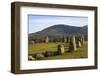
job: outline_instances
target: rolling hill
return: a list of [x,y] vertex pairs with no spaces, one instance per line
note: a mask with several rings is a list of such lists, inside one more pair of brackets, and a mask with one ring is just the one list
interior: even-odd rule
[[88,30],[88,26],[86,25],[82,26],[84,27],[79,27],[73,26],[62,24],[56,24],[58,25],[54,25],[43,30],[39,31],[35,33],[31,33],[28,35],[29,39],[39,39],[43,38],[47,36],[51,38],[61,38],[65,36],[72,35],[79,35],[80,34],[87,35]]

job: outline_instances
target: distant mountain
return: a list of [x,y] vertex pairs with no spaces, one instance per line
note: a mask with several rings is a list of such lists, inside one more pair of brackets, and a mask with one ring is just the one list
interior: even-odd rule
[[58,25],[54,25],[43,30],[35,33],[30,33],[29,35],[29,39],[39,39],[43,38],[47,36],[53,38],[61,38],[65,36],[72,35],[77,35],[82,34],[87,35],[88,30],[88,26],[86,25],[82,27],[79,27],[67,25],[61,24],[56,24]]

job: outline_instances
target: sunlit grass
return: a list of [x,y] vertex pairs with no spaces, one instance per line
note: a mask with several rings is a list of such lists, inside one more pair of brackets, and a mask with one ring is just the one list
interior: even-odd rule
[[[85,42],[85,43],[82,47],[78,48],[77,49],[76,51],[68,52],[67,52],[62,55],[53,56],[49,57],[45,57],[44,60],[48,60],[57,59],[73,59],[86,58],[88,57],[88,49],[87,42]],[[28,48],[28,54],[37,53],[39,53],[47,51],[56,51],[57,49],[57,45],[59,44],[63,44],[65,49],[65,50],[69,50],[67,49],[68,47],[67,43],[38,43],[36,44],[30,44]]]
[[60,44],[63,44],[66,50],[67,44],[68,43],[37,43],[35,44],[30,44],[28,48],[28,53],[31,54],[35,52],[39,52],[50,51],[56,51],[57,50],[57,46]]
[[88,53],[87,44],[86,42],[81,48],[77,48],[77,50],[75,51],[64,53],[63,55],[53,56],[47,58],[43,58],[46,60],[59,59],[74,59],[87,58],[88,57]]

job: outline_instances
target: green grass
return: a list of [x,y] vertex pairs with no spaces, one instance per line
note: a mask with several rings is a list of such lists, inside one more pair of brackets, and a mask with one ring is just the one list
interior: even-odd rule
[[57,45],[62,44],[64,45],[65,49],[67,48],[67,44],[65,43],[38,43],[34,44],[30,44],[28,48],[28,53],[31,54],[37,52],[52,51],[56,51],[57,49]]
[[[49,57],[45,57],[44,60],[48,60],[57,59],[76,59],[83,58],[87,58],[88,56],[87,44],[85,41],[85,43],[81,48],[77,48],[77,50],[76,51],[68,52],[67,52],[62,55],[53,56]],[[36,43],[38,44],[33,44],[29,45],[28,51],[29,50],[28,52],[29,54],[42,52],[47,51],[56,51],[57,49],[57,45],[59,44],[63,44],[66,51],[68,46],[66,43]]]
[[49,57],[47,58],[43,58],[46,60],[59,59],[73,59],[86,58],[88,57],[87,44],[84,44],[81,48],[77,48],[77,50],[75,51],[65,53],[62,55]]

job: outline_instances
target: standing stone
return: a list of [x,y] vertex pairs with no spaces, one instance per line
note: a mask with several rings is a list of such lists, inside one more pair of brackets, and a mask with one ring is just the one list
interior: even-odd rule
[[81,42],[83,46],[84,43],[84,35],[81,36]]
[[65,44],[67,41],[67,40],[64,36],[64,40],[63,40]]
[[81,43],[82,42],[78,41],[78,47],[82,47]]
[[69,51],[76,51],[77,50],[76,45],[76,41],[75,36],[72,36],[70,39],[69,47]]
[[34,40],[30,40],[29,39],[28,44],[34,44],[36,42]]
[[78,48],[82,47],[81,43],[78,39],[77,43],[76,43]]
[[45,41],[47,44],[49,41],[49,39],[47,35]]
[[82,46],[81,41],[79,37],[76,38],[76,42],[77,48],[78,48]]
[[70,37],[67,37],[67,43],[70,43]]
[[64,46],[62,45],[58,45],[57,52],[59,54],[63,54],[64,52]]
[[62,42],[63,41],[65,44],[67,41],[67,36],[65,35],[64,34]]
[[35,43],[33,39],[31,43],[34,44]]

